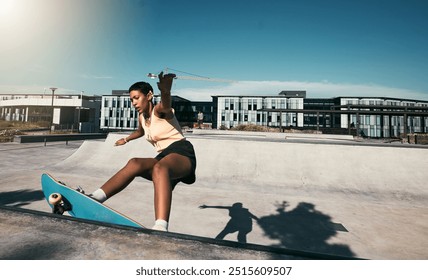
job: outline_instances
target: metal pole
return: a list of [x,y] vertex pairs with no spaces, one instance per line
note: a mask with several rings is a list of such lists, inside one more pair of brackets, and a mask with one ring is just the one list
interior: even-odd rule
[[80,97],[80,101],[81,103],[79,107],[78,108],[78,133],[80,133],[81,132],[80,127],[80,119],[81,109],[83,105],[83,95],[84,91],[81,91]]
[[319,128],[319,110],[317,113],[317,131],[321,130]]
[[50,133],[52,133],[53,122],[54,112],[54,93],[57,88],[53,87],[50,88],[52,92],[51,107],[51,120],[50,129]]

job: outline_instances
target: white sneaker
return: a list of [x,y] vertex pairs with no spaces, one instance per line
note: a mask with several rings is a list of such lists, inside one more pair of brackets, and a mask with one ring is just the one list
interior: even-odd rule
[[167,232],[168,230],[164,227],[161,225],[155,225],[151,228],[154,230]]

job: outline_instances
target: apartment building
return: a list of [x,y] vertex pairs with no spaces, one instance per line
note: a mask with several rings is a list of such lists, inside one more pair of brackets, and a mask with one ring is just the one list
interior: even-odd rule
[[69,129],[82,132],[98,132],[99,128],[99,114],[101,102],[101,97],[97,96],[86,96],[82,94],[71,95],[53,94],[0,94],[0,119],[8,121],[37,122],[52,124],[54,129]]
[[[106,95],[102,96],[101,106],[100,129],[107,131],[121,131],[134,130],[138,128],[138,112],[133,107],[127,90],[113,90],[111,95]],[[192,128],[197,121],[198,112],[202,112],[204,116],[204,122],[208,124],[212,123],[212,102],[193,102],[178,96],[172,96],[172,106],[175,111],[175,114],[180,124],[184,128]],[[157,104],[161,100],[160,96],[154,96],[154,103]]]
[[324,98],[306,98],[306,91],[284,91],[275,96],[213,96],[213,127],[218,129],[222,128],[227,129],[243,124],[253,124],[270,127],[306,129],[313,129],[320,130],[326,133],[345,133],[378,138],[398,137],[411,133],[428,133],[428,101],[382,97],[346,97]]

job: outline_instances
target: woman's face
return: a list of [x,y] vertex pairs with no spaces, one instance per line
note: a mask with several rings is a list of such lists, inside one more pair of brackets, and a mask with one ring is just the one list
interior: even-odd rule
[[148,111],[149,109],[149,104],[151,100],[152,96],[152,93],[150,92],[146,95],[137,90],[133,90],[128,94],[130,94],[130,98],[133,106],[140,114],[144,112],[149,113]]

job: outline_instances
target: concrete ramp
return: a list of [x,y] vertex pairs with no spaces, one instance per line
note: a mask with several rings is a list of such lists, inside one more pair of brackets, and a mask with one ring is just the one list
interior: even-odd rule
[[84,142],[76,152],[66,159],[55,166],[64,171],[65,169],[73,170],[73,172],[81,170],[91,170],[100,173],[111,174],[125,165],[130,158],[137,157],[154,157],[156,154],[153,148],[142,138],[132,141],[125,145],[121,146],[115,146],[114,143],[119,139],[128,136],[123,134],[109,134],[105,140],[88,140]]
[[428,189],[425,184],[428,180],[428,173],[424,167],[428,167],[428,149],[414,149],[390,147],[378,147],[357,145],[353,146],[345,145],[299,143],[244,141],[216,139],[191,139],[197,149],[198,165],[198,179],[202,181],[213,180],[217,183],[234,184],[238,183],[253,186],[264,187],[273,186],[291,188],[343,191],[371,193],[375,192],[404,193],[420,196],[428,197]]
[[[406,195],[428,198],[428,189],[424,186],[428,180],[428,173],[423,167],[428,165],[428,149],[414,149],[383,146],[346,145],[334,144],[288,143],[285,139],[281,141],[275,141],[251,139],[242,140],[218,136],[217,138],[201,138],[197,135],[188,137],[193,144],[197,155],[197,184],[237,185],[246,185],[250,188],[257,188],[276,187],[338,191],[343,191],[367,193],[386,192],[397,196]],[[143,139],[134,140],[123,146],[114,147],[115,141],[125,136],[121,134],[110,134],[105,141],[85,141],[81,147],[72,155],[64,161],[55,166],[62,170],[80,170],[91,171],[111,175],[124,166],[131,157],[154,157],[156,154],[153,148]]]

